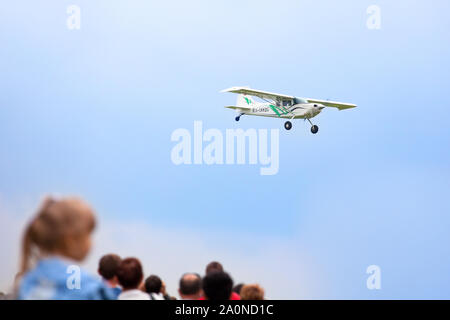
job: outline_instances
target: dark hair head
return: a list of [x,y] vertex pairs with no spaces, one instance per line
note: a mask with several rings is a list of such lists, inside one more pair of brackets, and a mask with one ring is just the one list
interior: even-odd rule
[[116,276],[117,271],[120,264],[122,260],[121,259],[118,255],[114,254],[107,254],[102,257],[99,262],[98,272],[103,278],[109,280]]
[[245,285],[242,283],[241,283],[237,284],[237,285],[233,287],[232,291],[238,294],[240,294],[240,292],[242,288]]
[[209,273],[204,277],[203,282],[203,289],[205,296],[208,300],[229,300],[232,292],[233,282],[232,278],[226,272],[220,271],[214,271]]
[[143,273],[141,264],[139,260],[135,258],[127,258],[122,260],[119,266],[117,271],[117,275],[120,285],[125,289],[133,289],[138,288],[143,278]]
[[162,286],[162,281],[159,276],[154,275],[150,275],[145,281],[145,289],[147,293],[160,293]]
[[211,261],[206,267],[205,273],[206,275],[211,272],[219,271],[223,272],[224,270],[222,264],[216,261]]
[[185,273],[180,280],[179,285],[180,293],[184,295],[191,295],[198,294],[200,291],[202,287],[202,281],[200,276],[196,273]]

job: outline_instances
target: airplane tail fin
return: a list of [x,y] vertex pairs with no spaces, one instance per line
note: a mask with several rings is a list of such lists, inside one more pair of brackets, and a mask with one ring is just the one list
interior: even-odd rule
[[250,108],[253,103],[254,103],[253,99],[249,96],[241,94],[238,94],[237,99],[236,106],[242,108]]

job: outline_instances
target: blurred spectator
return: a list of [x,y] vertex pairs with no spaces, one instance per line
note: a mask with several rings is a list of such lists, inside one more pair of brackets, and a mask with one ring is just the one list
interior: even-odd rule
[[241,290],[240,293],[241,300],[264,300],[264,290],[257,284],[247,284],[249,285],[244,285]]
[[122,260],[118,255],[114,254],[107,254],[102,257],[99,262],[98,271],[107,285],[111,290],[116,299],[120,294],[122,290],[120,288],[117,276],[117,270]]
[[[224,269],[221,263],[216,261],[211,261],[206,267],[205,274],[207,275],[212,272],[224,272]],[[231,295],[230,300],[240,300],[239,294],[233,291],[232,291]]]
[[218,271],[223,272],[224,270],[222,264],[216,261],[212,261],[206,266],[205,275],[206,275],[211,272]]
[[166,293],[166,289],[165,284],[159,277],[155,275],[150,275],[145,281],[144,289],[150,296],[152,300],[170,300],[175,299]]
[[94,213],[90,207],[79,198],[64,198],[58,201],[48,197],[43,202],[39,210],[27,227],[24,233],[22,247],[21,269],[19,273],[17,295],[18,299],[113,299],[110,292],[103,282],[80,269],[76,264],[84,260],[91,248],[91,236],[96,224]]
[[197,300],[201,298],[202,294],[202,281],[200,275],[193,273],[185,273],[180,280],[179,285],[179,290],[178,290],[181,300]]
[[237,285],[233,287],[232,291],[237,294],[240,295],[240,292],[242,288],[245,285],[242,283],[241,283],[237,284]]
[[139,260],[135,258],[127,258],[122,260],[119,266],[117,271],[117,275],[119,282],[122,287],[122,292],[117,299],[121,300],[150,300],[150,296],[144,292],[139,289],[143,279],[143,273],[141,264]]
[[240,300],[239,295],[236,294],[232,292],[233,282],[232,278],[226,272],[220,271],[215,271],[207,274],[203,279],[202,284],[204,295],[200,300]]
[[155,275],[150,275],[145,281],[145,290],[150,296],[152,300],[165,300],[163,293],[161,291],[163,284],[162,280],[157,276]]

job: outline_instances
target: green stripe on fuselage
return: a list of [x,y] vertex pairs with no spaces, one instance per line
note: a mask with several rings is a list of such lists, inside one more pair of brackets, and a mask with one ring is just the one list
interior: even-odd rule
[[282,115],[288,114],[289,112],[284,106],[280,107],[275,106],[271,104],[268,106],[280,117]]

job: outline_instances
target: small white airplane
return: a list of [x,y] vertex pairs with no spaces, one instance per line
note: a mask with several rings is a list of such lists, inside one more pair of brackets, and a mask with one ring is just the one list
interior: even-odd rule
[[[323,100],[303,98],[257,90],[246,87],[231,87],[220,92],[229,92],[238,94],[236,106],[225,106],[228,108],[236,110],[239,114],[234,120],[239,121],[242,115],[250,115],[272,117],[290,119],[284,123],[285,130],[289,130],[293,127],[290,120],[297,119],[306,119],[311,125],[311,133],[316,134],[319,129],[317,125],[313,125],[310,119],[317,115],[326,107],[334,107],[342,110],[357,107],[354,104]],[[254,101],[250,96],[258,97],[266,102],[260,102]]]

